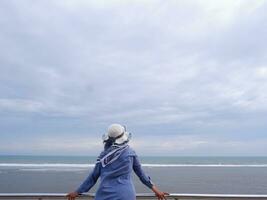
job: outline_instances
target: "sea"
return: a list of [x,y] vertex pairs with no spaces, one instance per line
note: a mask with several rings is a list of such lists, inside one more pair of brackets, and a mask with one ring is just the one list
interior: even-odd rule
[[[193,156],[182,157],[140,156],[141,163],[146,174],[150,176],[153,182],[163,191],[171,193],[195,193],[224,194],[267,194],[267,157],[224,157],[220,156],[206,157],[191,157]],[[0,155],[0,193],[65,193],[70,192],[76,189],[90,173],[94,166],[96,156],[58,156]],[[150,193],[151,191],[141,183],[137,176],[133,172],[133,178],[137,193]],[[98,182],[89,192],[94,193],[98,186]]]

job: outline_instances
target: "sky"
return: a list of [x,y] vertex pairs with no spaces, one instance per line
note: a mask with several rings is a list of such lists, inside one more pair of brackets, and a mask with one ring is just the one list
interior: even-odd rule
[[129,1],[47,0],[43,1],[27,0],[0,0],[0,154],[26,155],[97,155],[103,148],[102,137],[111,123],[123,123],[132,134],[131,146],[141,155],[182,156],[267,156],[267,12],[267,0],[185,0],[171,1],[146,0]]

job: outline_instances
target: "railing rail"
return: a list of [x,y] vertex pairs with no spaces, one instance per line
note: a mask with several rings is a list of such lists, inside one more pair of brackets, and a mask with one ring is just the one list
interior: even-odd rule
[[[187,194],[175,193],[171,193],[171,194],[167,196],[167,199],[179,200],[188,199],[212,199],[216,200],[220,199],[233,200],[267,200],[267,194],[265,195],[260,195],[234,194]],[[66,194],[64,193],[0,193],[0,198],[1,200],[6,199],[27,199],[44,200],[48,199],[52,200],[57,199],[66,199]],[[150,193],[139,193],[136,195],[137,199],[157,199],[154,194]],[[91,193],[87,193],[82,195],[81,195],[76,199],[93,199],[95,194]]]

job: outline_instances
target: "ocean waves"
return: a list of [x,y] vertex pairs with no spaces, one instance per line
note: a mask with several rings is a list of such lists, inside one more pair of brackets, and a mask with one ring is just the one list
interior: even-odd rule
[[[94,167],[95,163],[87,164],[83,164],[63,163],[0,163],[0,168],[3,169],[15,169],[36,171],[57,170],[61,170],[66,171],[70,170],[73,171],[78,170],[76,171],[82,170],[86,170],[86,169]],[[155,164],[146,163],[142,164],[143,167],[154,168],[163,168],[163,167],[167,168],[172,167],[172,168],[179,167],[267,167],[267,164]]]

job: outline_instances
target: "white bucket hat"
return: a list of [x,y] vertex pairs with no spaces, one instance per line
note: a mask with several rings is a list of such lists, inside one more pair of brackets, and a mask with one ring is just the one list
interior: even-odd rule
[[119,124],[111,124],[108,128],[108,129],[107,133],[103,135],[103,141],[105,141],[109,138],[114,138],[115,140],[114,144],[122,144],[129,141],[131,137],[131,134],[126,131],[126,127]]

